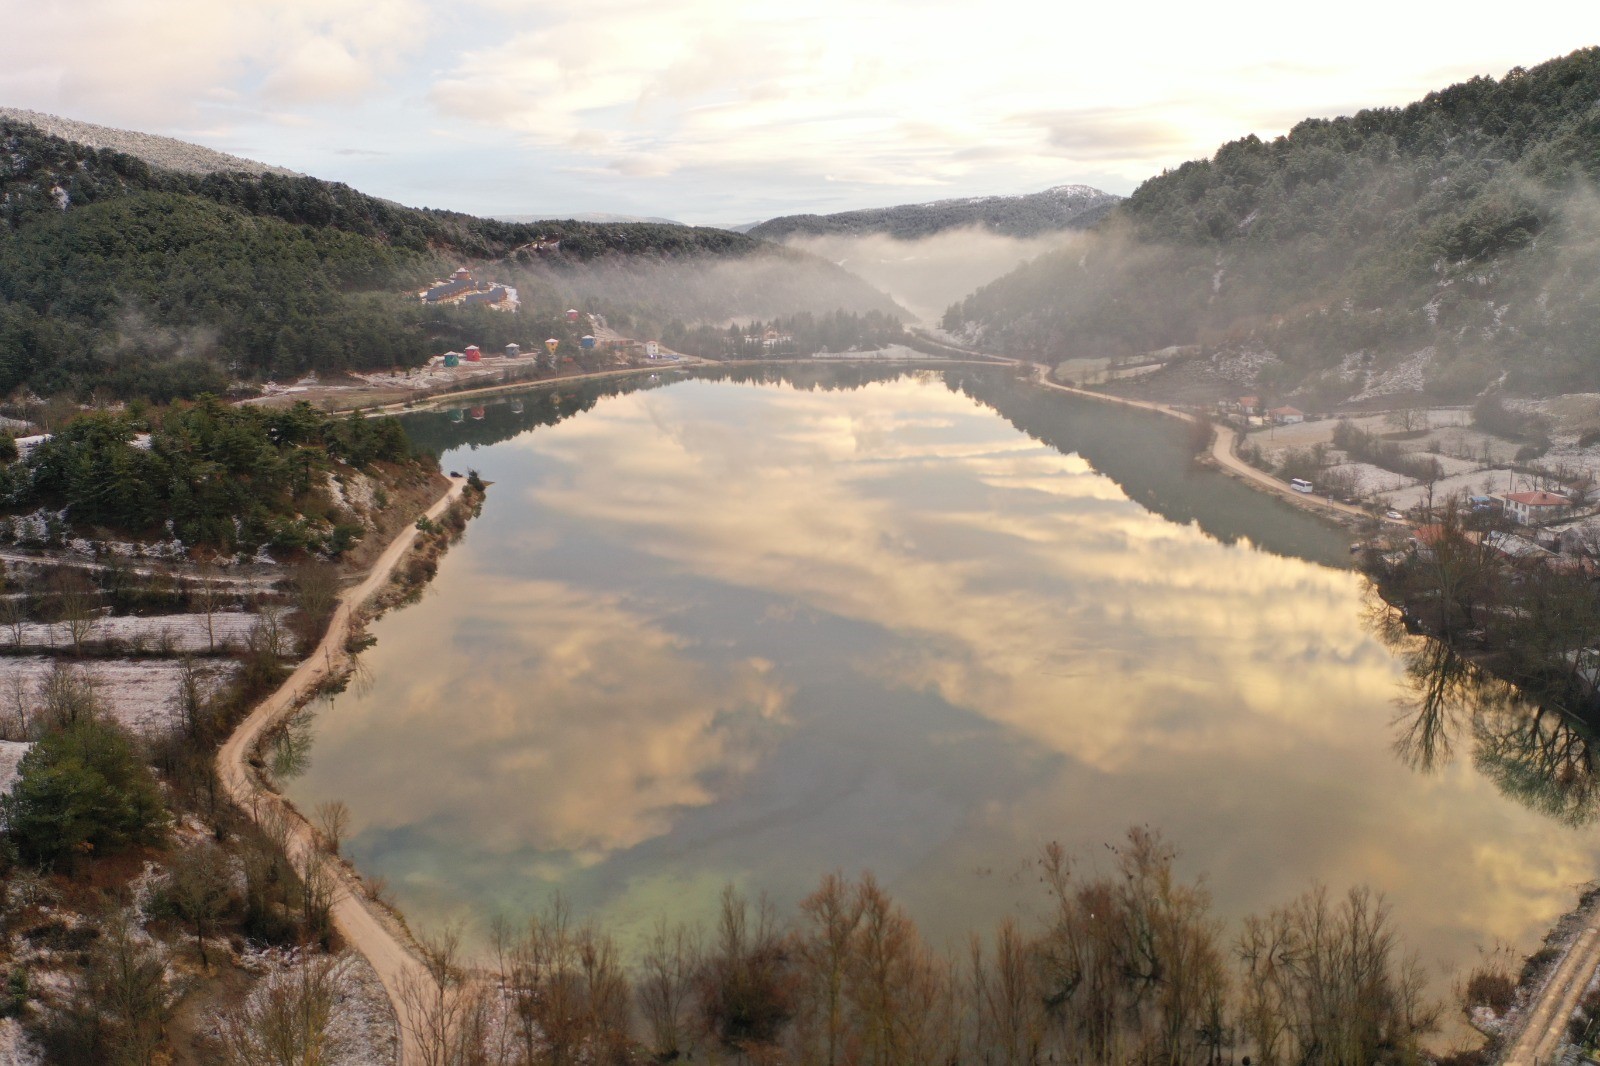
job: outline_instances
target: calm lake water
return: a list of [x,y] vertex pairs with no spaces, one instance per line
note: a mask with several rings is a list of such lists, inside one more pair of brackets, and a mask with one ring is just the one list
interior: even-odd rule
[[1404,662],[1375,635],[1364,581],[1348,569],[1348,535],[1214,473],[1190,469],[1183,427],[1169,420],[1041,392],[971,370],[901,374],[822,367],[787,381],[775,373],[537,392],[466,415],[415,415],[407,427],[452,469],[475,468],[494,483],[487,504],[418,604],[380,620],[362,683],[318,711],[308,765],[287,788],[302,808],[337,797],[355,812],[348,851],[364,871],[383,876],[415,923],[537,910],[557,891],[628,939],[655,919],[708,916],[727,881],[792,905],[829,870],[873,870],[938,944],[1040,902],[1029,859],[1057,839],[1093,862],[1133,824],[1155,825],[1179,848],[1182,873],[1206,876],[1223,919],[1265,910],[1322,881],[1336,891],[1362,881],[1386,891],[1401,930],[1437,976],[1499,939],[1527,949],[1598,865],[1592,833],[1537,813],[1480,772],[1467,751],[1422,774],[1395,753],[1411,718]]

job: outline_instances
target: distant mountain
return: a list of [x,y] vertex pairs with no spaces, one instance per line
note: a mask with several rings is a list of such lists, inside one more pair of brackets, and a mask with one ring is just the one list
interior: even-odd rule
[[668,218],[599,212],[587,212],[560,216],[544,215],[504,215],[492,216],[495,220],[514,223],[535,223],[543,221],[574,221],[596,223],[649,223],[663,225],[684,225],[684,223]]
[[[1376,108],[1335,120],[1309,119],[1269,142],[1251,135],[1145,182],[1078,245],[1028,262],[948,309],[942,324],[992,349],[1052,362],[1073,357],[1117,356],[1179,346],[1199,346],[1180,372],[1197,381],[1204,363],[1250,366],[1255,385],[1320,406],[1367,394],[1378,379],[1403,377],[1439,397],[1468,398],[1495,381],[1526,391],[1600,391],[1600,197],[1600,49],[1588,48],[1538,66],[1449,86],[1403,108]],[[1142,379],[1151,390],[1178,383],[1176,367]]]
[[1026,195],[965,198],[823,215],[807,214],[777,217],[745,229],[752,236],[777,241],[806,236],[879,234],[907,240],[924,237],[949,230],[976,226],[1010,237],[1031,237],[1054,231],[1088,228],[1105,215],[1121,198],[1085,185],[1065,185]]
[[[271,169],[238,170],[230,158],[161,138],[143,139],[138,156],[53,135],[28,121],[0,117],[0,396],[24,385],[39,392],[104,388],[120,395],[163,399],[225,389],[233,379],[418,364],[432,353],[470,343],[492,347],[562,335],[568,306],[600,311],[615,325],[658,337],[674,320],[689,324],[832,311],[902,313],[890,298],[830,262],[727,231],[674,225],[564,221],[520,224],[398,205],[338,184]],[[414,294],[458,265],[470,265],[490,281],[518,287],[522,313],[423,305]]]
[[221,152],[169,137],[112,128],[19,108],[0,107],[0,120],[25,124],[57,137],[96,149],[107,149],[139,158],[153,166],[189,175],[203,175],[220,172],[296,176],[294,171]]

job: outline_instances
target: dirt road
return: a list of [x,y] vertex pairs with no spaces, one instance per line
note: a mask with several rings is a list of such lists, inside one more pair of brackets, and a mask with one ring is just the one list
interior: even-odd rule
[[[399,534],[379,557],[365,578],[342,594],[323,640],[296,668],[288,679],[244,720],[217,753],[216,768],[225,790],[240,807],[258,821],[270,810],[279,812],[290,828],[290,855],[299,866],[309,861],[322,863],[339,885],[331,917],[344,940],[368,959],[382,982],[395,1009],[397,1019],[402,1018],[402,990],[408,982],[427,982],[431,979],[416,957],[399,941],[368,904],[359,881],[340,863],[325,861],[316,849],[310,825],[275,793],[266,788],[248,762],[264,734],[293,710],[348,658],[345,647],[353,615],[385,583],[418,534],[414,524]],[[447,493],[426,512],[429,518],[437,518],[461,495],[466,481],[455,477]],[[419,1061],[413,1039],[401,1025],[401,1063]]]
[[[1239,436],[1237,431],[1227,426],[1214,425],[1215,436],[1210,454],[1220,467],[1232,472],[1259,487],[1277,494],[1300,505],[1363,518],[1371,517],[1370,513],[1362,508],[1312,493],[1299,493],[1284,482],[1242,460],[1235,452]],[[1166,404],[1137,400],[1065,386],[1047,380],[1041,367],[1034,381],[1042,387],[1104,402],[1142,409],[1190,421],[1196,420],[1194,415]]]
[[1568,1022],[1578,1002],[1600,965],[1600,907],[1590,913],[1584,928],[1577,934],[1565,955],[1551,973],[1537,999],[1531,1004],[1521,1031],[1505,1052],[1501,1060],[1502,1066],[1551,1066],[1566,1039]]

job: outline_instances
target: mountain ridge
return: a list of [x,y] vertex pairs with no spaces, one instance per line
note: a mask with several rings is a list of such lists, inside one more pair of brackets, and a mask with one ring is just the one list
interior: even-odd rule
[[1122,197],[1082,184],[1064,184],[1033,193],[1014,196],[962,197],[826,214],[796,214],[769,219],[743,230],[750,235],[776,241],[803,236],[880,234],[904,240],[917,239],[950,230],[976,226],[1005,236],[1030,237],[1051,231],[1086,228],[1096,223]]
[[[1204,360],[1255,352],[1259,374],[1228,386],[1298,396],[1316,408],[1359,396],[1366,380],[1413,360],[1425,364],[1420,387],[1440,398],[1466,400],[1497,381],[1520,390],[1580,391],[1600,389],[1600,341],[1592,309],[1600,304],[1600,278],[1591,267],[1600,245],[1600,48],[1590,48],[1497,78],[1479,77],[1438,90],[1405,107],[1368,109],[1338,119],[1306,119],[1278,139],[1245,137],[1146,181],[1069,252],[1047,253],[950,306],[942,325],[994,350],[1047,362],[1124,356],[1194,345]],[[1165,372],[1145,376],[1140,388],[1161,389]]]
[[[40,392],[105,388],[118,395],[164,399],[226,390],[234,380],[330,371],[418,365],[432,353],[474,342],[495,347],[566,334],[565,307],[581,306],[654,335],[671,323],[771,317],[811,308],[900,313],[893,301],[850,273],[813,256],[722,230],[646,223],[501,222],[454,212],[404,206],[306,175],[231,170],[185,173],[112,149],[67,140],[15,119],[0,118],[0,395],[23,385]],[[514,315],[483,308],[424,307],[415,294],[429,281],[467,263],[487,266],[491,279],[518,287],[524,312]]]

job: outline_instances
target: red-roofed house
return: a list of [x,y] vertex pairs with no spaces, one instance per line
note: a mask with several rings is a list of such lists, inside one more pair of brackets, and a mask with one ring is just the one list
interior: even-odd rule
[[1267,413],[1277,424],[1297,424],[1303,422],[1305,417],[1304,412],[1290,406],[1284,406],[1272,409]]
[[1570,505],[1567,497],[1541,490],[1505,494],[1499,497],[1503,502],[1506,511],[1520,523],[1525,525],[1547,520],[1554,517]]

